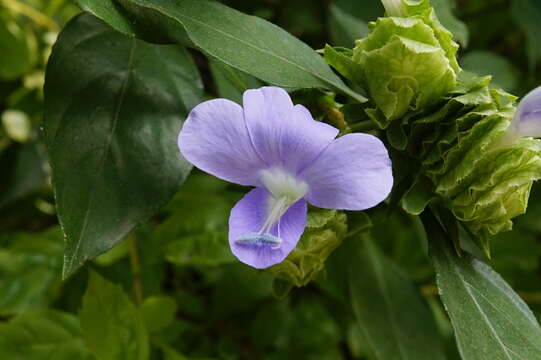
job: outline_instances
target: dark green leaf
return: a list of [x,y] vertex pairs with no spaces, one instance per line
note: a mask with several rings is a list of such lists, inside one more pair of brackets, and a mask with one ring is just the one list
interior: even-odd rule
[[85,262],[115,245],[136,225],[152,215],[169,200],[186,177],[191,167],[179,154],[176,141],[183,119],[191,108],[201,101],[202,87],[198,73],[188,53],[180,48],[153,45],[125,37],[94,17],[85,14],[77,17],[64,28],[55,46],[48,65],[45,88],[46,101],[44,136],[48,147],[59,218],[66,236],[64,276],[70,275]]
[[[165,25],[160,31],[166,33],[170,32],[170,20],[177,21],[177,27],[183,27],[195,46],[210,56],[238,69],[275,85],[294,88],[329,88],[341,91],[360,102],[365,102],[367,99],[348,88],[311,48],[281,28],[260,18],[244,14],[219,3],[193,0],[176,1],[172,0],[121,0],[125,11],[130,11],[128,17],[136,17],[137,21],[159,23],[162,18]],[[109,17],[101,16],[102,0],[78,0],[82,7],[92,11],[106,21],[110,21]],[[114,18],[110,23],[114,27],[119,27]]]
[[538,60],[541,56],[541,38],[539,35],[541,32],[541,23],[539,20],[541,17],[541,3],[537,0],[513,0],[511,7],[511,15],[516,25],[523,29],[525,33],[527,42],[527,52],[530,68],[533,69],[537,63]]
[[214,60],[210,60],[210,68],[216,88],[218,97],[226,98],[236,102],[242,105],[242,96],[244,91],[251,88],[258,88],[262,86],[262,83],[257,79],[247,74],[241,72],[228,65]]
[[400,359],[432,360],[445,358],[442,343],[438,335],[434,320],[426,304],[413,284],[396,265],[384,256],[375,246],[369,238],[349,239],[348,245],[351,259],[349,263],[349,286],[352,305],[364,340],[369,347],[375,359],[387,360]]
[[87,289],[84,297],[80,315],[83,332],[83,336],[88,347],[98,360],[143,360],[148,358],[149,354],[148,336],[143,317],[120,287],[106,280],[95,272],[91,272]]
[[541,329],[535,317],[527,306],[505,281],[486,264],[465,253],[462,257],[458,257],[451,244],[444,236],[441,228],[430,214],[424,216],[424,222],[430,241],[432,257],[437,273],[437,281],[441,298],[451,319],[460,353],[464,360],[505,359],[534,359],[541,358]]
[[89,360],[93,359],[82,340],[79,320],[71,314],[49,310],[45,311],[32,311],[17,317],[6,323],[0,323],[0,352],[2,359],[11,360],[48,360],[52,359],[59,360]]
[[0,176],[0,208],[4,207],[12,203],[19,198],[26,196],[38,190],[44,186],[47,178],[44,169],[44,157],[36,143],[29,143],[27,144],[14,144],[0,154],[0,165],[2,169]]
[[368,33],[368,27],[366,23],[360,19],[343,10],[335,4],[331,4],[329,10],[329,27],[331,39],[334,46],[343,46],[353,48],[355,40],[365,37]]

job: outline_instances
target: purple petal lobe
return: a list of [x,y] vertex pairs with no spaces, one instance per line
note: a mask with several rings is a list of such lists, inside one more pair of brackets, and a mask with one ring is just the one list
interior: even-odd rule
[[232,210],[229,221],[229,241],[232,252],[240,261],[255,268],[262,269],[277,264],[284,260],[295,247],[303,232],[306,224],[306,202],[302,199],[293,204],[280,219],[279,223],[274,225],[267,234],[258,234],[263,226],[268,215],[271,194],[263,188],[257,188],[252,190],[237,203]]
[[514,131],[517,136],[541,137],[541,87],[537,87],[525,96],[520,102],[517,108],[517,110],[511,126],[510,131]]
[[179,148],[182,154],[187,160],[200,169],[224,180],[244,185],[250,185],[255,186],[259,184],[257,172],[264,167],[253,147],[244,121],[242,108],[234,102],[224,99],[214,99],[200,104],[191,111],[183,126],[178,139]]
[[337,129],[327,124],[315,121],[308,110],[302,105],[294,105],[286,91],[277,87],[263,87],[263,88],[245,91],[243,98],[244,117],[256,151],[268,166],[280,166],[292,173],[296,173],[307,166],[328,146],[338,133]]
[[300,175],[308,185],[309,189],[308,193],[305,197],[309,203],[322,208],[326,208],[350,210],[362,210],[375,206],[387,197],[393,185],[392,167],[387,150],[384,145],[377,137],[367,134],[356,133],[346,135],[333,141],[317,160]]

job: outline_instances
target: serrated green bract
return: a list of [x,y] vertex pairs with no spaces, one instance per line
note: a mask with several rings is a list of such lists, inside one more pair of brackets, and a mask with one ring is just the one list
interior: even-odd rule
[[452,39],[452,34],[443,27],[437,19],[434,10],[423,6],[413,8],[408,10],[412,16],[406,17],[390,17],[380,18],[374,23],[370,23],[371,33],[365,38],[357,41],[353,53],[353,60],[360,65],[364,80],[376,109],[367,110],[368,115],[382,128],[387,128],[390,122],[401,117],[410,109],[420,109],[435,103],[456,86],[456,78],[460,70],[456,58],[458,46]]
[[501,90],[489,88],[490,77],[476,77],[463,72],[457,87],[452,95],[438,105],[421,112],[412,112],[389,128],[388,136],[391,144],[400,149],[407,149],[410,155],[421,160],[421,172],[433,182],[435,193],[444,199],[446,205],[471,233],[477,237],[483,250],[488,253],[487,237],[512,229],[512,219],[526,211],[530,188],[533,182],[541,177],[541,140],[523,139],[513,142],[505,141],[505,135],[515,110],[515,97]]
[[308,214],[307,225],[305,231],[296,247],[283,262],[269,268],[269,271],[277,278],[290,283],[295,286],[300,287],[305,285],[316,278],[317,274],[323,269],[327,258],[341,243],[346,234],[347,228],[346,214],[333,210],[312,209]]

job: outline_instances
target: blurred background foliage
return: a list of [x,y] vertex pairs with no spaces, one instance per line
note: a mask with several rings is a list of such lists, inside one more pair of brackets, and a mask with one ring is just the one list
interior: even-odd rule
[[[196,171],[168,205],[148,223],[139,227],[122,243],[95,260],[66,281],[61,281],[63,239],[56,218],[48,164],[40,135],[43,112],[43,89],[45,65],[61,26],[81,10],[68,0],[0,0],[0,357],[4,359],[46,359],[54,352],[54,359],[92,359],[89,348],[111,348],[101,358],[114,358],[114,352],[131,355],[121,358],[208,359],[360,359],[367,354],[365,340],[328,276],[324,276],[305,287],[293,290],[284,300],[275,300],[285,292],[269,273],[256,271],[238,263],[230,253],[227,243],[227,219],[229,210],[242,194],[237,188]],[[452,31],[461,45],[460,57],[462,68],[484,75],[493,75],[495,84],[520,97],[541,82],[541,3],[537,0],[432,0],[442,23]],[[238,10],[272,21],[318,50],[326,45],[352,47],[354,40],[368,33],[367,23],[384,13],[378,0],[259,0],[231,0],[223,2]],[[379,247],[400,273],[410,277],[430,306],[442,338],[446,340],[449,359],[458,358],[450,325],[439,301],[434,283],[434,271],[427,258],[422,229],[417,220],[397,211],[391,214],[374,214],[374,236]],[[541,184],[537,184],[532,191],[528,213],[518,218],[513,231],[499,236],[492,241],[492,265],[525,300],[537,316],[541,316]],[[249,87],[258,87],[262,82],[192,52],[203,78],[207,97],[226,97],[240,102],[239,81]]]

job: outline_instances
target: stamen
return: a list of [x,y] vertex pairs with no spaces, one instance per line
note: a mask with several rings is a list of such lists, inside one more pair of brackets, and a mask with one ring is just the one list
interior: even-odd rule
[[282,216],[286,213],[290,206],[306,195],[308,188],[307,184],[303,181],[301,181],[280,168],[269,168],[261,171],[260,178],[262,183],[271,195],[268,200],[266,218],[258,232],[251,233],[240,236],[235,242],[241,245],[273,245],[270,249],[276,249],[280,248],[282,240],[279,236],[272,235],[270,232],[273,226],[279,223]]
[[262,233],[248,233],[241,236],[234,241],[240,245],[256,245],[260,246],[265,245],[275,245],[270,247],[272,249],[277,249],[281,246],[282,239],[268,233],[260,234]]

